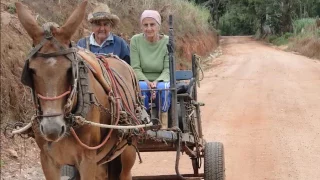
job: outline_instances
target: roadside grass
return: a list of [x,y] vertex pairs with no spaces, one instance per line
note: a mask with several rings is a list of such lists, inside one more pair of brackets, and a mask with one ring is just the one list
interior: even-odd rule
[[311,29],[311,31],[315,28],[316,20],[315,18],[301,18],[303,19],[298,19],[294,21],[293,22],[293,33],[296,35],[302,34],[306,32],[309,32]]
[[300,53],[301,54],[309,57],[314,58],[320,59],[320,27],[316,27],[316,18],[304,18],[306,19],[301,19],[294,21],[293,25],[294,29],[294,34],[295,34],[294,38],[290,41],[289,46],[289,50],[295,51]]
[[316,18],[305,18],[301,19],[298,19],[293,22],[293,33],[284,33],[284,34],[280,36],[274,35],[268,36],[267,41],[275,45],[279,46],[284,45],[288,45],[288,50],[295,51],[299,53],[308,57],[313,58],[320,59],[320,27],[316,27]]
[[298,37],[293,40],[289,45],[289,50],[295,51],[300,53],[301,54],[311,58],[315,58],[320,60],[320,38],[318,37],[308,36],[310,37],[305,37],[301,38]]
[[268,41],[278,46],[284,45],[289,43],[290,38],[293,36],[293,33],[286,33],[281,36],[279,36],[273,35],[268,37]]

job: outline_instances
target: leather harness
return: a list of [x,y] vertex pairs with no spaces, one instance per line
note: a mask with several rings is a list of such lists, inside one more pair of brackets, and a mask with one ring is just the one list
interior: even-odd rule
[[[21,80],[23,84],[30,87],[32,91],[33,99],[36,109],[36,114],[38,121],[32,121],[32,128],[35,133],[39,131],[39,118],[44,117],[51,117],[63,115],[69,124],[71,133],[78,139],[72,127],[76,127],[73,117],[78,116],[86,117],[92,104],[97,105],[98,102],[94,94],[89,92],[89,88],[88,71],[93,69],[85,61],[82,57],[77,54],[78,50],[73,43],[70,43],[70,47],[66,48],[52,35],[51,26],[56,26],[56,24],[50,22],[43,25],[44,33],[44,39],[31,50],[27,57],[22,74]],[[54,98],[47,97],[37,94],[34,89],[32,75],[30,72],[29,64],[33,57],[41,57],[48,58],[57,56],[64,56],[71,61],[72,67],[72,81],[70,90]],[[111,103],[111,109],[109,112],[114,119],[110,122],[113,124],[117,124],[122,121],[120,119],[120,114],[126,114],[125,116],[126,120],[121,123],[137,124],[141,123],[139,115],[143,103],[141,99],[140,90],[134,72],[130,69],[130,73],[132,77],[132,83],[135,89],[134,95],[130,93],[130,97],[121,97],[120,91],[125,92],[130,90],[119,73],[110,67],[108,67],[108,64],[105,58],[100,58],[99,63],[103,63],[106,67],[103,71],[104,77],[112,84],[112,92],[107,92]],[[64,110],[64,114],[59,114],[61,113],[43,115],[38,98],[45,100],[55,100],[63,97],[69,94]],[[42,53],[38,51],[49,41],[50,41],[59,48],[59,51],[48,53]],[[89,149],[97,149],[103,146],[111,134],[112,130],[110,130],[103,143],[95,147],[89,147],[82,144],[85,147]],[[127,134],[128,135],[122,135],[118,140],[117,145],[124,138],[129,138],[131,136]],[[75,97],[77,95],[77,101],[76,110],[72,110]],[[118,150],[117,146],[113,151],[108,153],[109,158]],[[129,106],[129,101],[132,101],[134,107],[134,111],[131,110]],[[109,160],[104,158],[104,162]],[[127,121],[129,117],[131,120]]]

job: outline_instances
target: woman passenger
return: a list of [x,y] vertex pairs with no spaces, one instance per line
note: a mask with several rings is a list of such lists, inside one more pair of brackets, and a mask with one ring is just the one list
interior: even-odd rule
[[[152,89],[166,89],[170,87],[169,60],[167,46],[169,39],[167,35],[160,34],[161,21],[161,17],[158,11],[152,10],[145,10],[141,15],[140,22],[142,33],[134,35],[131,39],[130,46],[130,52],[131,64],[136,74],[139,81],[140,88],[143,90]],[[171,95],[170,91],[161,91],[160,93],[152,94],[148,91],[142,91],[142,95],[145,97],[144,102],[145,107],[150,111],[149,102],[150,98],[152,98],[156,104],[156,108],[161,110],[161,114],[162,128],[167,130],[168,124],[168,112],[171,102]],[[159,105],[159,97],[161,102]]]

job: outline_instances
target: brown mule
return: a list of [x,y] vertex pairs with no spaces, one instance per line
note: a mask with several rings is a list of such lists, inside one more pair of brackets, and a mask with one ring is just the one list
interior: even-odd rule
[[[84,124],[75,126],[75,115],[81,116],[93,122],[104,124],[123,124],[130,123],[134,125],[139,124],[136,117],[135,122],[132,120],[141,104],[139,94],[140,90],[132,70],[127,64],[120,60],[113,58],[105,59],[106,64],[110,67],[107,71],[110,87],[105,89],[97,80],[90,65],[84,62],[77,53],[78,49],[71,47],[71,37],[84,18],[87,1],[83,1],[74,11],[62,27],[58,28],[54,23],[48,23],[42,29],[28,10],[20,3],[16,3],[18,17],[21,23],[31,38],[35,46],[29,55],[22,76],[22,82],[33,89],[34,100],[37,110],[37,120],[32,123],[36,141],[41,151],[41,163],[44,174],[47,180],[59,180],[61,167],[67,164],[76,166],[79,171],[82,180],[101,179],[116,179],[127,180],[132,179],[131,173],[136,157],[136,137],[132,131],[111,130]],[[111,164],[118,165],[110,167],[110,163],[113,159],[117,162]],[[120,115],[127,115],[126,118],[120,118]]]

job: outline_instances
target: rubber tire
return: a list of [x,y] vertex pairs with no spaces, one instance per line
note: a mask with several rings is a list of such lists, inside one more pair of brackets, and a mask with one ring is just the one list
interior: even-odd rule
[[209,142],[205,144],[204,163],[204,179],[207,180],[225,180],[225,171],[224,152],[224,148],[222,143],[218,142]]
[[68,165],[64,165],[61,169],[61,177],[63,177],[63,179],[72,180],[77,180],[78,178],[77,179],[78,175],[78,170],[73,166]]

